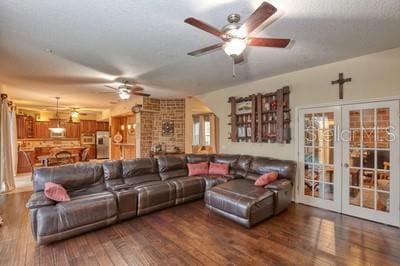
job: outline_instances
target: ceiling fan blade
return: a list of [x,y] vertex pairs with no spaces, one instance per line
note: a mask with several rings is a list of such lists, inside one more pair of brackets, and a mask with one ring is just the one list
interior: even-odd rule
[[150,95],[151,94],[136,92],[132,92],[131,94],[139,96],[149,97]]
[[263,2],[252,14],[240,28],[239,30],[241,34],[241,35],[246,36],[256,29],[258,27],[265,21],[274,14],[277,10],[274,6],[266,2]]
[[186,19],[185,18],[184,22],[189,24],[200,29],[216,36],[222,39],[224,39],[225,34],[221,31],[213,26],[210,25],[204,22],[192,17],[190,17]]
[[141,87],[139,86],[130,86],[133,88],[130,88],[131,92],[136,92],[145,90]]
[[206,53],[216,50],[220,48],[225,44],[223,43],[220,43],[213,45],[197,50],[193,51],[189,53],[188,54],[188,55],[193,56],[200,56]]
[[110,88],[114,90],[118,90],[118,89],[108,85],[104,85],[105,87]]
[[241,55],[235,56],[234,57],[234,64],[238,64],[244,61],[244,57],[242,53]]
[[247,45],[250,46],[259,46],[266,47],[285,48],[290,43],[290,39],[269,38],[259,38],[256,37],[252,38],[248,38],[247,41]]

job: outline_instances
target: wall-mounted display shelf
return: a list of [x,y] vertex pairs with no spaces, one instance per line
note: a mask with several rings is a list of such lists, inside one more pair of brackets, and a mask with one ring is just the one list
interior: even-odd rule
[[230,116],[231,120],[229,124],[231,127],[231,134],[230,139],[234,142],[255,142],[278,143],[290,143],[291,135],[290,123],[291,121],[289,99],[290,90],[289,87],[284,87],[272,93],[261,94],[261,93],[251,95],[247,97],[239,97],[241,98],[230,97],[228,102],[231,104],[231,112]]

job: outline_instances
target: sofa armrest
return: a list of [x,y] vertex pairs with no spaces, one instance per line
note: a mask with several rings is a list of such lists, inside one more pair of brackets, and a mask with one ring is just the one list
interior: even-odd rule
[[274,215],[276,215],[287,209],[290,205],[292,201],[292,193],[293,187],[291,181],[286,179],[281,179],[276,181],[275,181],[265,186],[265,188],[271,190],[274,194]]
[[287,179],[279,179],[265,186],[264,188],[274,190],[279,190],[286,189],[290,188],[291,190],[292,185],[291,181]]
[[58,202],[52,200],[48,198],[44,195],[44,192],[36,192],[32,194],[29,200],[26,205],[27,208],[30,209],[34,209],[43,207],[48,206],[54,205]]

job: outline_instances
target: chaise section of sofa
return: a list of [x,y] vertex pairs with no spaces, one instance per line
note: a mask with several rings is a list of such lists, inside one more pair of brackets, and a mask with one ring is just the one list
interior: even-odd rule
[[[242,156],[237,161],[236,165],[232,166],[232,174],[243,176],[243,178],[235,179],[225,183],[217,185],[206,191],[205,196],[205,202],[207,207],[214,212],[243,225],[249,228],[273,215],[278,214],[289,207],[292,197],[292,192],[293,188],[292,181],[295,178],[297,167],[296,163],[292,161],[286,161],[263,157],[258,157]],[[278,179],[264,187],[258,187],[254,185],[255,180],[262,175],[273,171],[278,172]]]

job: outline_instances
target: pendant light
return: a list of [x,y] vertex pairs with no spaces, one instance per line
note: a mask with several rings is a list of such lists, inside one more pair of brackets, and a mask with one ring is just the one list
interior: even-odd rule
[[50,131],[57,134],[61,133],[66,130],[65,129],[65,128],[60,127],[60,120],[58,110],[59,112],[59,103],[58,105],[60,97],[56,97],[57,103],[56,115],[57,123],[57,127],[53,128],[49,128]]

